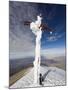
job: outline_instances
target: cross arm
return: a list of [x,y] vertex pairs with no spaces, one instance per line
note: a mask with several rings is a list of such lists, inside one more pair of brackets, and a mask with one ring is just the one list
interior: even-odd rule
[[30,25],[31,22],[29,21],[24,21],[24,25]]
[[48,32],[54,31],[50,28],[49,27],[47,24],[41,24],[40,28],[41,27],[42,27],[42,31],[50,31]]

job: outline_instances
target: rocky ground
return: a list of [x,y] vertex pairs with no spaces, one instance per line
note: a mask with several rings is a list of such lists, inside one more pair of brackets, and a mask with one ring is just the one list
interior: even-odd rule
[[[66,85],[66,72],[63,70],[56,67],[48,67],[45,66],[41,67],[41,72],[44,77],[43,85],[42,86],[59,86]],[[19,88],[32,87],[41,87],[40,85],[36,84],[37,85],[33,84],[33,70],[35,69],[31,68],[32,69],[28,72],[30,73],[28,73],[20,79],[14,83],[14,84],[9,87],[12,88]]]

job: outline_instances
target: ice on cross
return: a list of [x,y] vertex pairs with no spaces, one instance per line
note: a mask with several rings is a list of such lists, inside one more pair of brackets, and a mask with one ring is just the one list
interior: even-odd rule
[[42,17],[39,15],[38,14],[37,19],[35,22],[30,23],[30,28],[32,31],[36,36],[36,41],[35,54],[35,59],[33,63],[34,65],[34,81],[35,85],[37,83],[39,83],[39,79],[40,71],[40,65],[41,61],[40,54],[40,47],[41,43],[42,31],[41,29],[43,28],[39,26],[41,26]]
[[42,27],[40,27],[42,19],[42,17],[41,16],[37,16],[37,20],[34,22],[30,23],[30,28],[35,35],[37,35],[37,31],[39,33],[41,31]]

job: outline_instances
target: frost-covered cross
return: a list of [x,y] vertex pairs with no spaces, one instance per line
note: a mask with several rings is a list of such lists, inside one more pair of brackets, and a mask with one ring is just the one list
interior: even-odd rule
[[35,53],[35,59],[33,63],[34,67],[34,84],[39,84],[39,76],[41,72],[40,71],[41,58],[40,53],[41,43],[42,31],[45,30],[49,30],[51,35],[52,33],[52,32],[50,28],[45,24],[44,26],[42,23],[42,19],[41,15],[38,15],[37,18],[38,19],[34,22],[25,21],[24,24],[25,25],[30,25],[30,28],[35,36],[36,36],[36,40]]

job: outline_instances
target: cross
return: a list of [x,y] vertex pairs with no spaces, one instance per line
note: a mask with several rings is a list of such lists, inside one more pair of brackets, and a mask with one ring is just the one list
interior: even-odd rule
[[[49,31],[51,35],[53,31],[54,30],[50,28],[46,23],[44,24],[40,23],[42,24],[38,27],[40,28],[41,27],[43,28],[40,30],[45,31]],[[27,26],[31,26],[29,25],[33,22],[29,21],[24,21],[24,25]],[[40,17],[41,17],[41,16],[40,15]]]
[[34,84],[37,84],[35,85],[39,84],[39,76],[41,72],[40,67],[41,59],[40,54],[41,42],[42,32],[45,31],[49,31],[51,35],[52,33],[52,29],[47,26],[49,25],[45,24],[42,24],[42,17],[43,16],[39,15],[38,14],[37,19],[35,22],[25,21],[24,20],[24,25],[30,26],[30,28],[32,31],[36,36],[36,41],[35,54],[35,59],[33,63],[34,67]]

